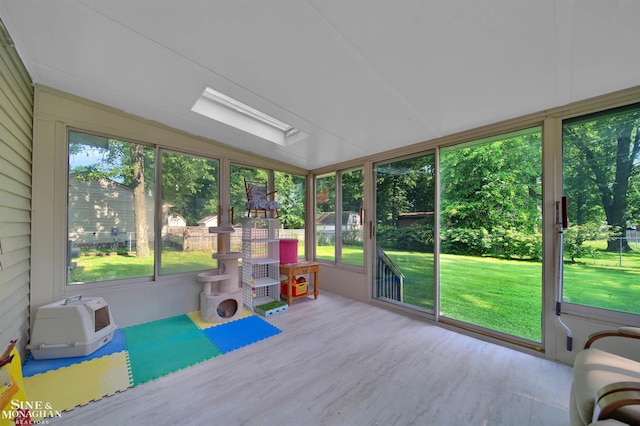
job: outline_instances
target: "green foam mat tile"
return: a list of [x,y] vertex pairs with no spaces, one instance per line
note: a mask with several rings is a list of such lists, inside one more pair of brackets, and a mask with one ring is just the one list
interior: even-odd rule
[[221,351],[213,344],[191,320],[186,314],[125,328],[125,338],[130,361],[131,375],[135,386],[220,355]]

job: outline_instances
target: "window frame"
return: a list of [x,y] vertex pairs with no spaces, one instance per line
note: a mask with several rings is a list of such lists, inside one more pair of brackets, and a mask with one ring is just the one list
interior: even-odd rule
[[[538,350],[544,346],[545,340],[545,309],[547,309],[544,298],[549,296],[546,290],[545,269],[549,269],[545,255],[545,245],[554,243],[545,239],[545,217],[546,211],[544,199],[544,178],[545,174],[544,161],[544,140],[545,136],[543,123],[535,122],[526,126],[507,129],[502,132],[494,132],[454,144],[438,147],[437,164],[437,180],[436,189],[437,199],[436,206],[438,245],[436,261],[436,288],[435,292],[437,296],[436,309],[437,321],[467,329],[505,341],[510,341],[522,346]],[[539,224],[532,220],[531,228],[540,230],[530,235],[539,234],[541,238],[540,281],[540,291],[538,295],[540,302],[540,341],[482,325],[477,321],[462,320],[442,313],[442,298],[447,295],[442,290],[442,272],[441,268],[442,256],[451,254],[443,245],[444,240],[443,234],[449,227],[444,224],[443,209],[446,199],[443,188],[446,184],[444,175],[443,158],[447,153],[472,148],[488,146],[497,142],[501,143],[520,137],[534,134],[539,135],[540,167],[539,183],[542,196],[536,209],[540,209]],[[504,304],[494,303],[495,306],[500,306],[504,308]],[[491,170],[486,168],[477,170]],[[449,307],[445,305],[445,312]]]
[[[166,201],[163,193],[164,187],[164,155],[190,157],[196,159],[201,159],[210,162],[215,162],[216,172],[216,194],[217,198],[215,201],[218,206],[221,206],[221,186],[220,181],[221,167],[220,160],[202,155],[187,153],[164,147],[157,147],[157,157],[161,160],[156,167],[158,172],[156,179],[158,186],[156,190],[160,197],[156,197],[156,216],[154,224],[157,234],[161,238],[163,237],[162,228],[164,225],[164,216],[163,205]],[[215,266],[216,262],[213,262],[208,266],[203,267],[203,269],[197,269],[183,272],[163,273],[162,257],[165,253],[162,241],[157,244],[156,251],[160,254],[156,261],[157,267],[157,277],[203,272]],[[219,207],[215,213],[217,215],[220,210]],[[211,239],[213,240],[215,236],[211,233]],[[186,224],[187,227],[194,226]]]
[[[153,234],[153,243],[150,248],[153,252],[153,274],[121,279],[71,283],[68,274],[62,285],[64,289],[63,293],[85,289],[115,288],[140,284],[155,283],[193,275],[211,268],[215,268],[215,263],[212,262],[211,267],[190,271],[170,273],[161,273],[162,249],[162,229],[163,225],[162,198],[162,176],[163,154],[182,155],[217,162],[217,183],[218,205],[220,205],[221,194],[222,190],[220,178],[221,170],[221,159],[172,147],[138,141],[131,138],[69,126],[65,128],[66,162],[65,172],[67,187],[70,185],[69,180],[70,175],[69,162],[69,136],[72,132],[116,140],[122,142],[150,147],[154,150],[153,195],[152,203],[154,207],[153,217],[147,219],[149,225],[149,232]],[[68,190],[65,199],[65,229],[68,237],[69,230],[69,195]],[[64,259],[67,265],[70,260],[68,251],[65,251]]]
[[[230,199],[231,171],[233,166],[267,171],[269,187],[273,187],[276,172],[294,176],[304,181],[304,211],[303,218],[306,230],[307,204],[307,176],[287,170],[249,165],[249,162],[237,161],[223,156],[217,157],[176,146],[165,146],[159,143],[142,142],[129,137],[72,126],[65,126],[65,136],[64,140],[66,160],[65,175],[66,186],[69,186],[69,132],[74,132],[111,139],[133,144],[143,145],[153,148],[155,152],[153,198],[154,214],[149,227],[153,235],[153,274],[130,278],[89,282],[80,282],[72,284],[66,280],[61,285],[63,294],[84,289],[120,288],[164,282],[170,282],[183,277],[194,276],[207,268],[191,271],[171,273],[161,273],[162,241],[162,164],[163,154],[190,156],[216,162],[218,167],[218,206],[230,206]],[[65,198],[65,231],[69,225],[69,203],[68,194]],[[69,262],[66,253],[63,261]],[[216,265],[212,262],[211,268],[215,269]],[[225,177],[225,170],[230,174]]]
[[[552,115],[549,121],[554,123],[554,131],[548,143],[554,142],[557,155],[555,166],[555,175],[563,177],[556,181],[554,190],[559,200],[564,194],[564,145],[563,128],[565,123],[586,122],[593,118],[606,117],[618,112],[640,109],[640,99],[632,96],[621,101],[611,102],[590,103],[568,113],[564,112]],[[582,318],[590,321],[594,321],[633,326],[640,326],[640,314],[575,303],[565,300],[562,295],[561,306],[561,314],[570,317]],[[560,266],[557,261],[559,255],[555,253],[556,261],[556,277]],[[563,289],[565,284],[563,278]],[[545,139],[543,135],[543,144]]]
[[[367,264],[367,256],[366,217],[366,177],[367,169],[364,163],[343,168],[336,169],[335,171],[318,174],[313,175],[313,239],[313,261],[328,264],[359,272],[364,272]],[[342,238],[343,234],[342,226],[343,202],[342,179],[343,175],[357,170],[361,170],[362,180],[362,205],[360,213],[362,230],[362,265],[356,265],[343,262]],[[319,259],[316,252],[317,246],[317,193],[317,183],[318,179],[333,176],[335,180],[334,185],[335,208],[333,225],[334,227],[334,249],[333,260]]]

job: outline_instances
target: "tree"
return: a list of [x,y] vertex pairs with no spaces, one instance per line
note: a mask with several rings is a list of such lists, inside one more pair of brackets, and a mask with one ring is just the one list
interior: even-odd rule
[[363,194],[364,188],[363,169],[361,168],[341,173],[341,184],[342,200],[341,207],[343,212],[353,211],[359,213],[360,208],[363,206]]
[[145,178],[144,158],[145,154],[142,145],[130,144],[130,155],[132,162],[132,184],[134,204],[134,215],[136,242],[136,257],[143,258],[150,256],[147,218],[146,211]]
[[218,214],[218,165],[217,161],[186,155],[164,152],[162,158],[162,197],[163,203],[170,203],[169,213],[178,213],[186,220],[188,226],[196,226],[199,220],[207,216]]
[[526,234],[532,234],[539,231],[541,224],[541,144],[539,131],[522,135],[453,150],[441,155],[441,221],[449,227],[484,230],[490,234],[508,229],[513,229]]
[[316,178],[316,213],[331,212],[335,212],[336,208],[336,176],[335,173],[323,176]]
[[136,257],[146,257],[150,256],[149,241],[149,233],[146,210],[147,203],[146,198],[147,191],[152,191],[154,187],[154,173],[150,173],[150,180],[145,170],[155,168],[155,150],[147,146],[91,135],[73,132],[69,145],[69,154],[77,155],[84,153],[94,162],[69,172],[76,173],[81,171],[82,175],[77,175],[78,179],[92,180],[111,179],[131,188],[133,193],[134,215],[134,225],[136,237]]
[[590,223],[599,223],[603,221],[603,210],[599,200],[597,188],[591,178],[591,171],[585,157],[580,152],[573,143],[565,143],[563,149],[564,164],[563,171],[564,196],[567,197],[569,217],[569,221],[573,224],[580,226]]
[[[637,171],[638,156],[640,152],[640,133],[639,129],[640,111],[636,106],[634,109],[617,110],[597,117],[566,124],[563,128],[563,143],[565,147],[565,164],[586,164],[590,172],[585,182],[590,182],[595,188],[608,225],[617,230],[607,242],[607,251],[631,250],[626,239],[626,221],[632,219],[631,213],[635,210],[629,209],[629,197],[634,195],[630,186]],[[573,185],[570,190],[579,193]],[[567,155],[575,152],[575,156]],[[581,174],[586,177],[586,173]]]
[[280,221],[285,229],[300,229],[304,228],[305,222],[305,178],[281,172],[274,172],[274,184],[276,191],[276,199],[279,203]]
[[398,214],[412,212],[434,212],[435,176],[435,157],[432,153],[426,155],[414,157],[378,165],[376,169],[376,197],[377,225],[397,226]]
[[[378,245],[387,249],[393,249],[426,252],[433,253],[434,237],[433,213],[435,200],[435,154],[430,153],[423,155],[376,165],[376,240]],[[408,226],[398,228],[398,219],[402,213],[423,213],[422,218],[413,222]]]
[[457,254],[480,255],[491,253],[508,258],[518,258],[539,259],[541,252],[541,178],[542,174],[541,135],[539,128],[533,128],[484,140],[475,141],[470,145],[442,151],[440,165],[441,189],[440,206],[442,230],[441,237],[443,251]]

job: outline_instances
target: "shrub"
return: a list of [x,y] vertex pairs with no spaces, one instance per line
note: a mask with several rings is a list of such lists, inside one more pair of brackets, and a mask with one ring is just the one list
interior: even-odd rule
[[343,243],[348,245],[357,246],[363,246],[362,237],[362,231],[358,230],[343,230],[342,235]]
[[376,229],[376,237],[378,244],[386,248],[400,250],[432,253],[434,244],[433,237],[433,228],[429,225],[414,223],[407,227],[399,228],[387,225],[379,225]]
[[542,246],[541,235],[524,233],[513,229],[499,229],[491,235],[484,227],[479,229],[461,228],[447,228],[442,235],[442,252],[452,254],[479,256],[488,255],[510,259],[527,259],[539,261],[542,257]]
[[443,253],[466,255],[482,256],[489,253],[491,248],[491,243],[489,233],[484,229],[454,228],[447,228],[442,235],[441,244]]
[[528,259],[538,261],[542,260],[542,237],[538,234],[526,234],[513,229],[508,229],[496,233],[490,238],[493,251],[496,256],[508,259]]
[[328,233],[320,230],[316,230],[316,241],[318,246],[331,246],[335,245],[335,236],[333,233],[331,234]]
[[593,257],[597,256],[597,251],[595,247],[582,244],[586,241],[607,240],[613,236],[615,229],[608,225],[600,225],[596,223],[590,223],[581,225],[573,225],[563,231],[564,244],[563,245],[564,255],[569,257],[572,263],[576,263],[576,258],[583,257]]

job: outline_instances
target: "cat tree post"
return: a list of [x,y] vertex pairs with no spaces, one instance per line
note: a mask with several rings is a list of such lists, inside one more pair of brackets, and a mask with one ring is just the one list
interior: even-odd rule
[[217,233],[218,251],[212,254],[212,258],[218,260],[218,270],[207,271],[198,274],[198,281],[203,282],[203,290],[200,295],[200,314],[203,321],[213,323],[231,321],[241,317],[243,309],[243,294],[240,286],[238,262],[242,255],[240,252],[228,252],[231,233],[236,231],[230,226],[209,227],[209,233]]

